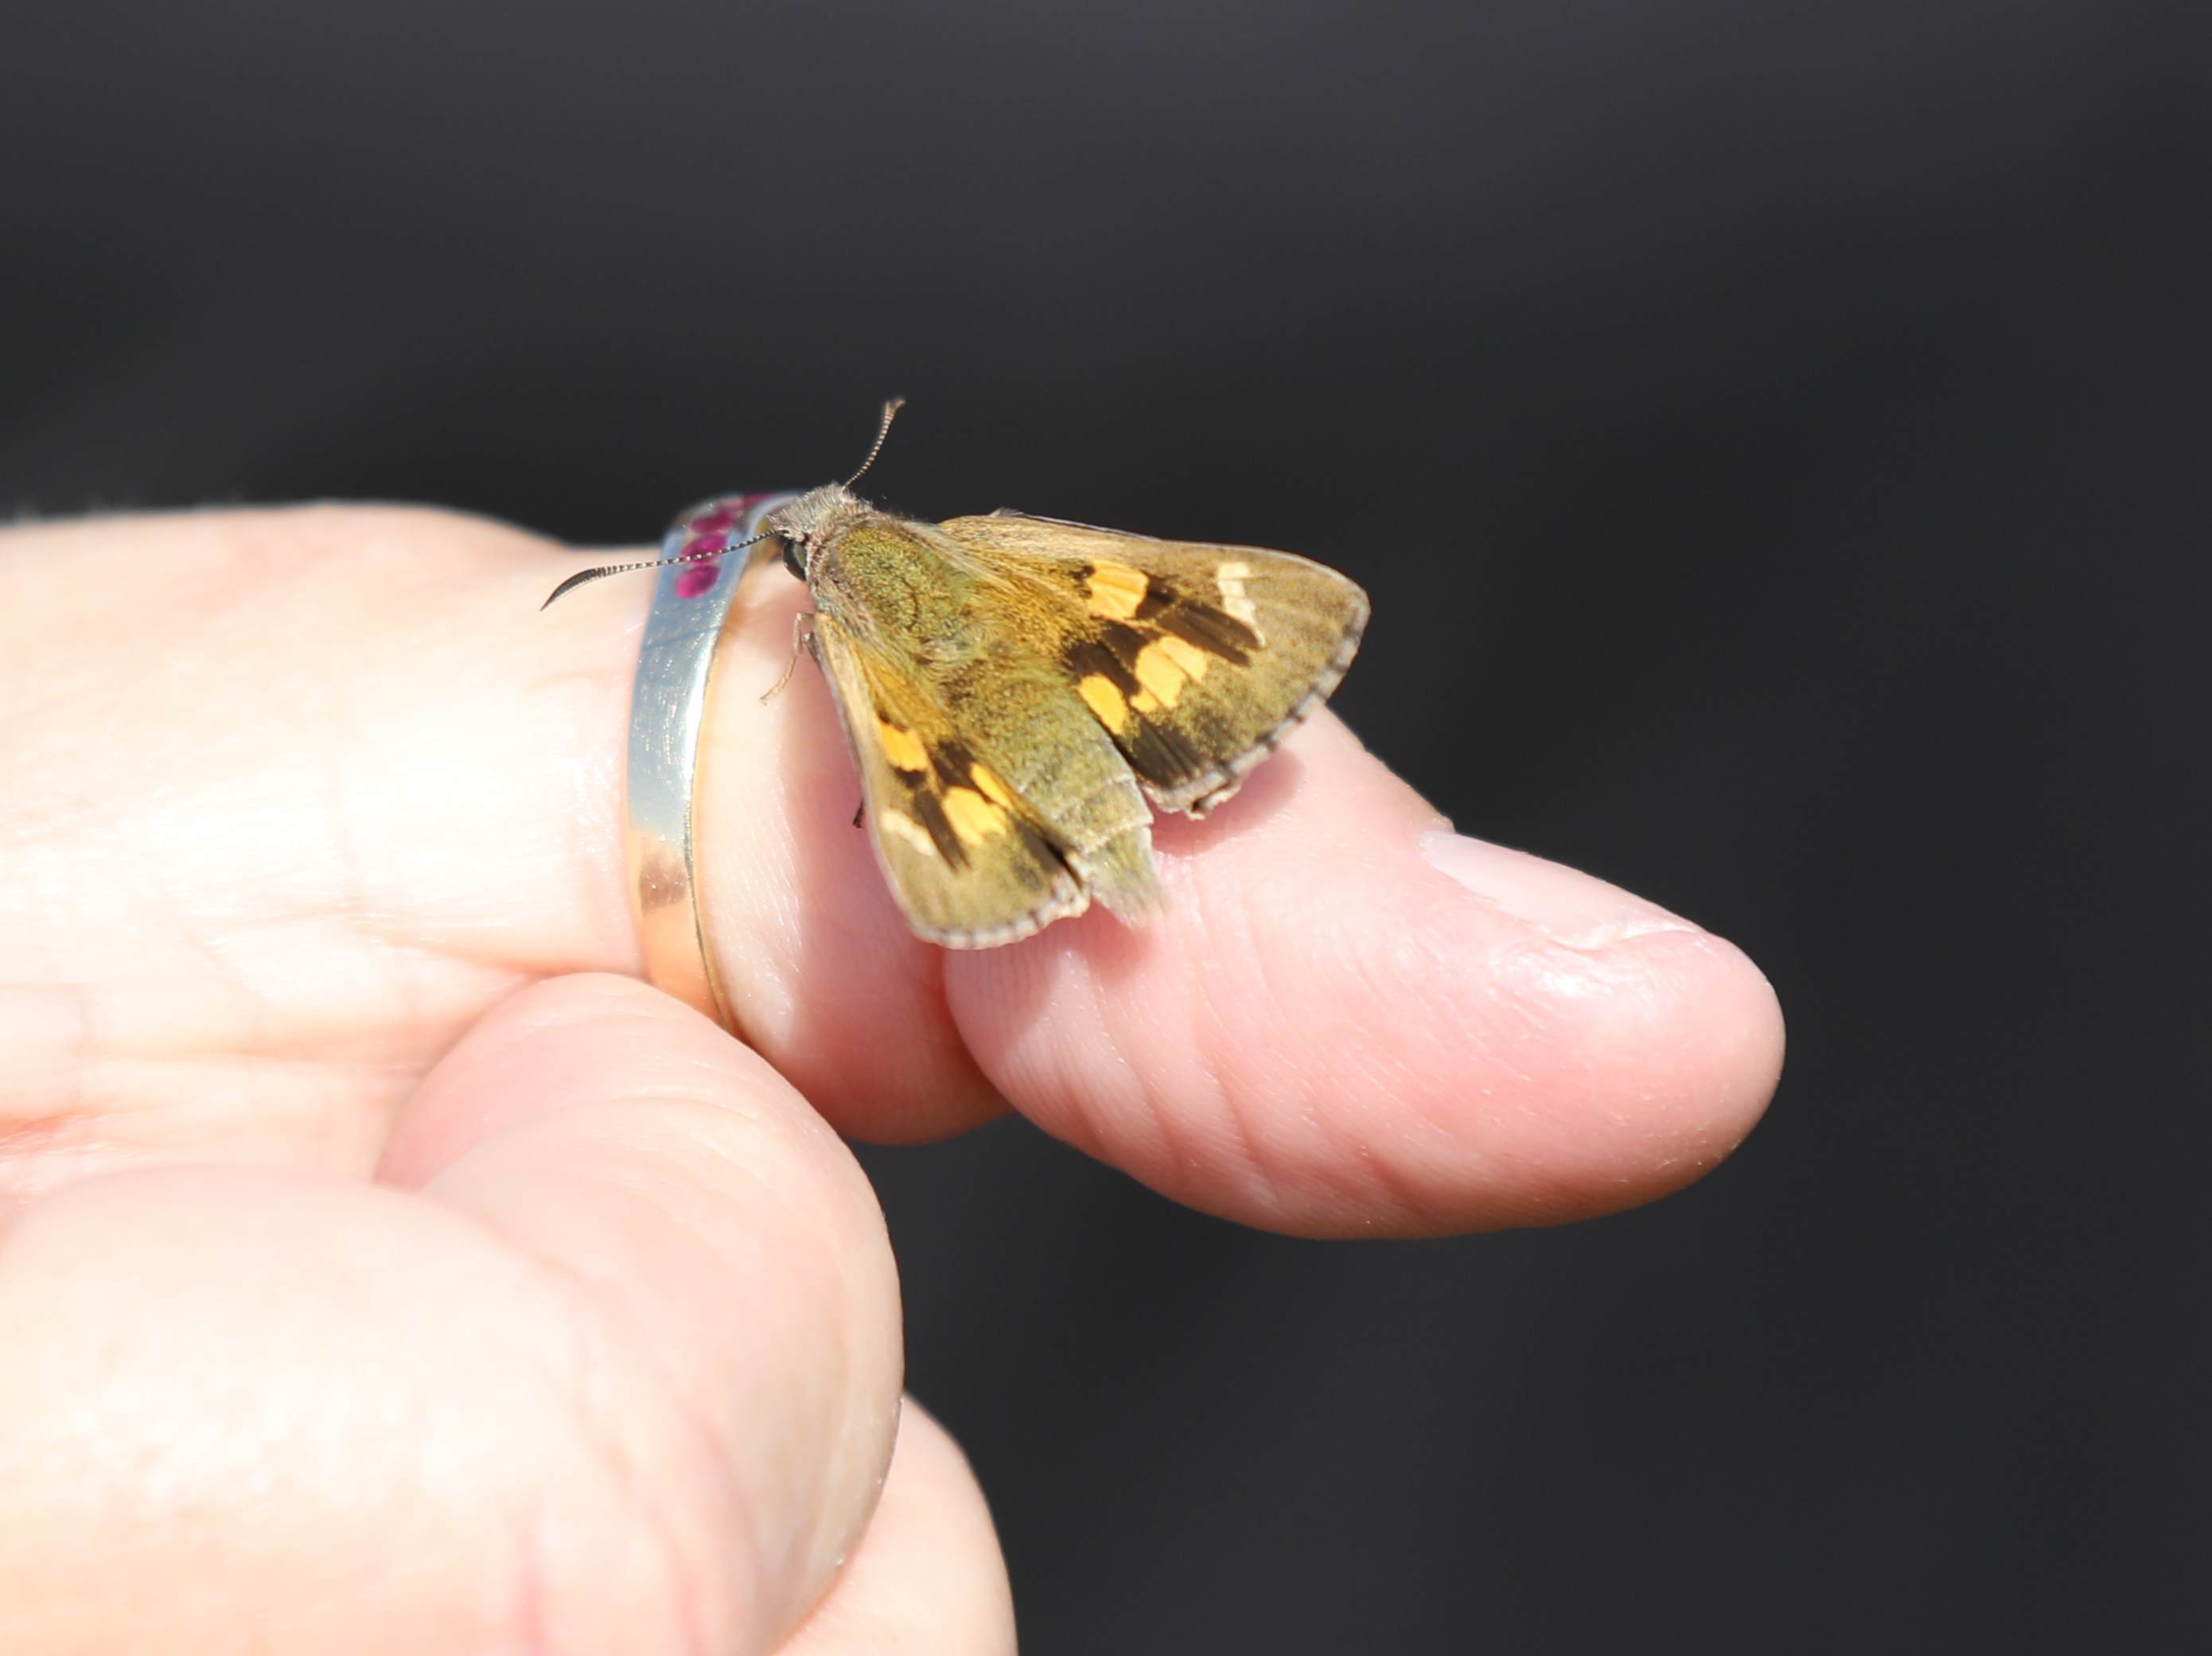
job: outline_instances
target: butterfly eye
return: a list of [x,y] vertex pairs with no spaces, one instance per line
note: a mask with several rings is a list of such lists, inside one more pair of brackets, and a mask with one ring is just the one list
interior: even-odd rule
[[805,544],[803,539],[797,537],[784,537],[782,540],[782,561],[785,566],[795,578],[803,581],[807,578]]

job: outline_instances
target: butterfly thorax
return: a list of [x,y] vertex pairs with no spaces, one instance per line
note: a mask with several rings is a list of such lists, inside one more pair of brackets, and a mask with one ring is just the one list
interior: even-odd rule
[[1004,646],[1016,642],[1011,618],[986,612],[969,570],[933,526],[899,519],[866,507],[840,520],[835,533],[809,548],[806,578],[817,612],[828,612],[873,639],[889,654],[950,663],[996,643]]

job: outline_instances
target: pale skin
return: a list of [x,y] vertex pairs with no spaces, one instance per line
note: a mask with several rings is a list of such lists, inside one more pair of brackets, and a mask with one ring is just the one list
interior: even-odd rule
[[1557,864],[1449,837],[1431,809],[1323,714],[1206,822],[1159,825],[1167,916],[1140,934],[1094,912],[1005,950],[951,955],[908,936],[851,818],[857,788],[823,684],[808,663],[776,698],[801,590],[769,569],[720,676],[708,855],[719,960],[751,1047],[638,983],[618,821],[627,695],[649,578],[609,579],[538,612],[574,556],[501,525],[426,510],[319,507],[27,526],[0,538],[0,1650],[379,1653],[985,1653],[1012,1649],[1012,1604],[984,1499],[946,1434],[902,1395],[896,1276],[871,1191],[838,1135],[910,1142],[954,1134],[1009,1107],[1170,1197],[1256,1227],[1314,1236],[1431,1235],[1590,1216],[1656,1198],[1711,1169],[1757,1121],[1779,1072],[1783,1026],[1769,986],[1741,953],[1684,920]]

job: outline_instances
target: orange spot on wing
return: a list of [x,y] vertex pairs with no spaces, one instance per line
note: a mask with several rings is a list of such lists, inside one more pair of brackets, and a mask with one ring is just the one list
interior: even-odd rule
[[1150,581],[1142,572],[1121,565],[1103,563],[1093,566],[1085,580],[1090,607],[1094,613],[1116,619],[1127,619],[1133,616],[1147,594]]
[[1001,807],[1012,807],[1013,797],[1002,781],[988,767],[978,763],[971,765],[969,776],[976,788],[994,803]]
[[1006,830],[1009,818],[1004,807],[988,800],[981,793],[963,786],[947,788],[942,801],[945,815],[963,843],[970,846]]
[[1203,679],[1212,660],[1206,653],[1180,636],[1168,635],[1158,639],[1153,647],[1162,650],[1175,665],[1192,679]]
[[926,748],[921,740],[912,733],[890,721],[879,719],[877,723],[879,744],[887,759],[896,769],[910,773],[922,772],[928,769]]
[[1109,679],[1102,674],[1091,674],[1083,678],[1078,684],[1079,693],[1095,715],[1112,731],[1119,733],[1127,721],[1129,708],[1121,691]]
[[1146,645],[1137,656],[1133,671],[1145,691],[1166,707],[1172,707],[1188,679],[1165,648],[1165,641],[1156,641]]

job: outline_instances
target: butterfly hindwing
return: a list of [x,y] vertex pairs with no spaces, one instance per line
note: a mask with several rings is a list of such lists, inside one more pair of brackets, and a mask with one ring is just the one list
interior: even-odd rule
[[1364,592],[1343,575],[1301,557],[1263,549],[1176,542],[1006,512],[947,521],[938,527],[981,566],[1025,580],[1052,599],[1022,609],[1039,618],[1038,648],[1054,654],[1087,706],[1119,746],[1146,791],[1162,809],[1200,814],[1231,795],[1247,773],[1334,690],[1354,657],[1369,611]]

